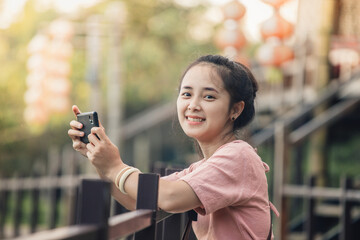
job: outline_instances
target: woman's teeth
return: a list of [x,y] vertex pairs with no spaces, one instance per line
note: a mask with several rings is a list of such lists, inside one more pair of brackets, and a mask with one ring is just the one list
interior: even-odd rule
[[188,120],[194,122],[201,122],[205,120],[206,119],[196,118],[187,117]]

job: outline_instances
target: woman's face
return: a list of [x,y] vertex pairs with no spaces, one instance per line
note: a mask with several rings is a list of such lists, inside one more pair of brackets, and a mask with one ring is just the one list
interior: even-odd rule
[[232,110],[229,111],[230,100],[230,96],[224,87],[223,82],[211,65],[199,64],[188,70],[181,83],[179,95],[177,101],[177,111],[180,124],[185,133],[190,137],[194,138],[200,142],[209,142],[218,141],[226,134],[232,131],[233,123],[231,120],[232,114]]

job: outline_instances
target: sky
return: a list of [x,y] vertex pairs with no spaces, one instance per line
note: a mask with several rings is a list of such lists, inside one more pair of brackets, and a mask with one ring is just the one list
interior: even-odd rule
[[[0,29],[7,28],[16,17],[20,14],[23,7],[27,0],[0,0],[0,7],[2,8],[0,14]],[[46,8],[52,5],[59,11],[66,13],[74,11],[80,7],[85,7],[91,6],[96,3],[102,0],[37,0],[39,8]]]
[[[271,17],[273,11],[271,7],[260,0],[239,0],[246,8],[246,14],[242,20],[244,23],[244,31],[249,39],[255,41],[260,39],[259,26],[262,22]],[[39,8],[46,8],[52,5],[59,11],[66,13],[76,11],[77,8],[90,6],[102,0],[37,0]],[[0,7],[2,8],[0,14],[0,29],[7,28],[11,23],[20,13],[23,6],[27,0],[0,0]],[[212,21],[221,21],[221,15],[220,6],[232,0],[173,0],[178,4],[189,8],[204,1],[210,2],[213,6],[209,11],[211,12],[210,17]],[[280,10],[283,17],[292,23],[296,23],[297,13],[297,8],[298,0],[288,0],[288,2],[284,4]]]

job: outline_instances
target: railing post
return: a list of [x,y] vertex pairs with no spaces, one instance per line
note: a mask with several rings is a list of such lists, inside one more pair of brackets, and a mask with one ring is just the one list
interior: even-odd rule
[[[170,217],[166,219],[162,222],[162,226],[163,230],[162,235],[162,239],[160,240],[175,239],[173,240],[180,239],[182,233],[181,230],[183,228],[182,225],[182,218],[181,220],[183,214],[175,214]],[[180,171],[182,171],[179,169],[165,169],[165,175],[169,175],[175,172]]]
[[273,193],[273,197],[274,205],[280,209],[280,220],[275,219],[274,230],[274,234],[277,238],[285,240],[287,239],[288,218],[288,201],[285,196],[283,192],[284,184],[287,182],[288,176],[287,168],[290,148],[288,140],[288,130],[284,121],[279,121],[275,123],[274,146],[274,162]]
[[[129,212],[129,210],[128,210],[118,202],[114,199],[113,202],[113,215],[117,215]],[[127,239],[125,240],[129,240],[133,239],[133,234],[131,234],[125,238]]]
[[340,240],[348,240],[353,239],[351,217],[351,210],[353,203],[347,199],[346,192],[347,190],[351,189],[353,184],[351,179],[347,177],[343,177],[342,180],[341,186],[343,191],[340,201],[340,202],[342,209],[342,213],[340,219],[340,230],[341,228],[340,236]]
[[32,233],[36,232],[38,222],[39,212],[39,205],[40,191],[38,188],[34,188],[30,191],[31,197],[31,215],[30,220],[31,218],[30,227],[30,232]]
[[[61,188],[57,187],[54,187],[49,189],[49,197],[48,228],[52,229],[56,227],[56,223],[58,219],[59,215],[58,210],[58,205],[60,200]],[[56,177],[60,176],[61,163],[61,159],[60,155],[59,148],[55,146],[50,146],[48,154],[49,168],[49,177]]]
[[148,173],[146,174],[139,174],[138,188],[137,201],[136,209],[149,209],[154,211],[152,219],[152,225],[144,230],[135,233],[135,240],[156,240],[156,213],[158,206],[158,193],[159,175],[152,173]]
[[[151,166],[151,172],[153,173],[157,173],[161,177],[166,175],[166,166],[164,163],[158,162],[157,163],[153,163]],[[156,223],[156,240],[163,240],[164,238],[164,233],[165,221],[170,218],[169,217],[164,220]],[[172,238],[167,238],[170,239],[174,239]]]
[[315,185],[316,176],[311,176],[309,179],[308,186],[310,191],[308,196],[306,198],[307,203],[306,216],[307,221],[306,222],[306,239],[308,240],[313,240],[316,232],[315,225],[316,221],[316,217],[314,213],[315,205],[315,200],[312,196],[311,193],[312,189]]
[[110,213],[110,202],[111,198],[110,189],[110,183],[105,181],[99,180],[95,180],[85,179],[81,181],[80,192],[80,197],[78,203],[78,208],[79,212],[78,217],[78,224],[97,224],[100,228],[97,237],[98,240],[104,240],[108,239],[108,220]]
[[0,239],[3,239],[5,236],[5,225],[6,217],[8,213],[8,201],[10,193],[8,190],[0,190]]
[[18,187],[14,192],[14,216],[14,223],[13,236],[16,237],[20,235],[20,222],[22,218],[23,214],[23,204],[24,194],[24,190],[19,187],[19,184]]

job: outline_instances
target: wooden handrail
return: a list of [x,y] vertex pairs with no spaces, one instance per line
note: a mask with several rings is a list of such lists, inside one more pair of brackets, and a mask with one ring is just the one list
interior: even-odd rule
[[137,210],[111,217],[109,220],[109,239],[118,239],[119,237],[123,237],[128,235],[146,228],[150,226],[151,224],[152,217],[153,211],[151,210]]
[[348,190],[344,191],[344,190],[340,188],[320,187],[312,187],[301,185],[290,185],[288,184],[283,186],[283,195],[287,197],[304,197],[321,198],[331,200],[338,200],[342,197],[343,197],[350,201],[360,201],[360,191],[358,190]]
[[[136,210],[130,212],[111,217],[108,222],[108,233],[109,239],[117,239],[123,237],[146,228],[150,226],[153,212],[152,210]],[[97,239],[96,237],[97,233],[100,229],[100,227],[95,225],[76,225],[74,226],[62,227],[51,230],[42,231],[31,235],[19,237],[13,240],[43,240],[68,239],[66,240],[75,239]],[[166,214],[161,214],[160,220],[164,220],[165,215],[167,217],[173,214],[168,214],[168,213]]]
[[95,225],[76,225],[72,226],[62,227],[50,230],[47,230],[31,234],[32,235],[23,236],[16,238],[11,238],[14,240],[56,240],[60,239],[64,240],[83,239],[92,240],[96,240],[96,234],[99,230],[99,227]]
[[1,179],[0,184],[0,191],[26,190],[37,189],[49,189],[57,187],[66,188],[74,187],[79,185],[80,181],[85,178],[90,179],[98,179],[98,176],[94,174],[90,175],[65,175],[57,177],[50,177],[28,178],[3,179]]
[[[141,210],[136,210],[126,213],[120,215],[114,216],[109,219],[109,239],[118,239],[119,237],[123,237],[138,231],[142,230],[151,225],[153,211],[151,210],[139,209]],[[161,210],[156,212],[156,223],[158,223],[173,215],[174,214],[166,212]]]
[[170,217],[175,214],[171,213],[170,213],[160,210],[161,211],[157,211],[156,218],[156,222],[158,223],[168,218],[169,217]]
[[[144,229],[152,225],[151,221],[153,212],[152,210],[136,210],[129,212],[111,217],[108,222],[108,235],[110,240],[114,240]],[[57,228],[53,230],[48,230],[40,232],[27,236],[16,238],[13,240],[43,240],[68,239],[66,240],[75,239],[90,239],[95,239],[96,234],[99,230],[99,227],[95,225],[77,225],[65,227]],[[161,211],[157,212],[157,222],[163,221],[168,217],[172,216],[174,214]]]

